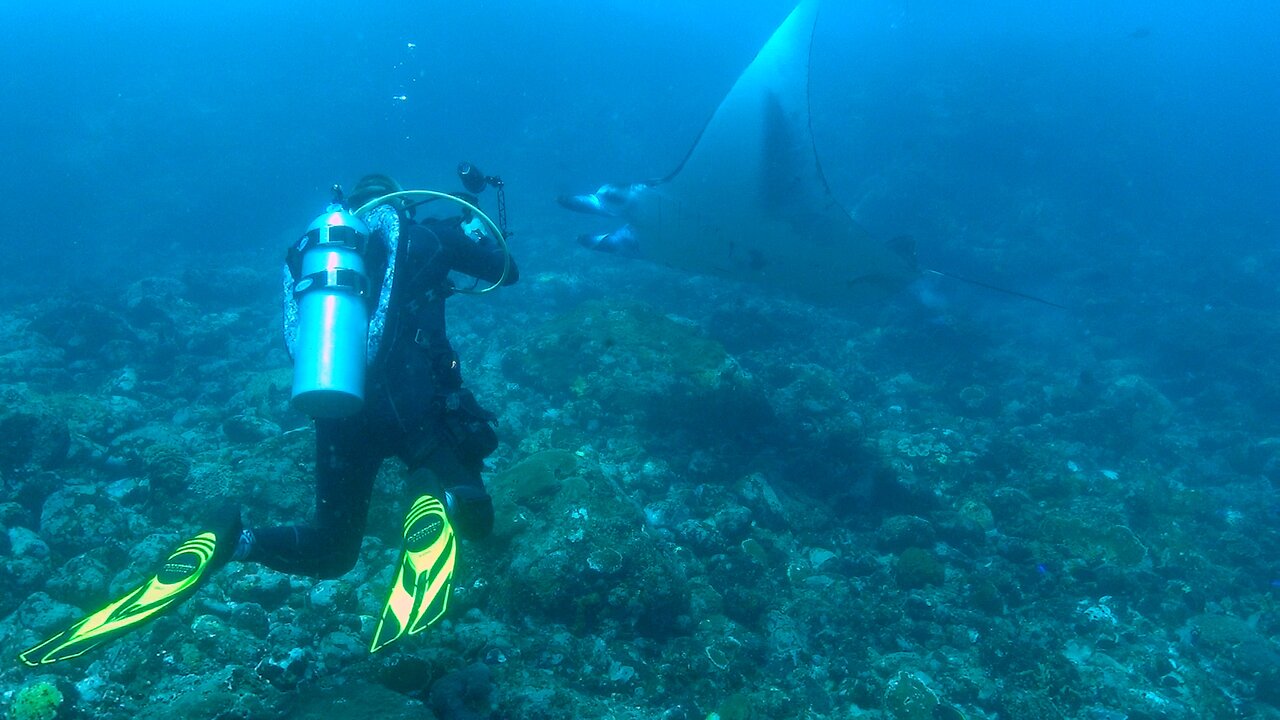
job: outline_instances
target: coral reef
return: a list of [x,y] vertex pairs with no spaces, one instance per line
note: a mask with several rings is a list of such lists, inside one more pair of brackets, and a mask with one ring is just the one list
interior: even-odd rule
[[[190,601],[111,647],[42,670],[66,717],[342,717],[731,719],[1118,718],[1280,717],[1280,615],[1275,610],[1280,428],[1252,426],[1225,400],[1211,413],[1170,373],[1121,359],[1096,362],[1105,340],[1065,354],[1055,340],[1008,339],[976,320],[930,315],[900,305],[843,314],[739,293],[711,281],[673,284],[662,271],[605,265],[552,266],[518,292],[450,309],[468,385],[499,414],[500,446],[485,472],[498,515],[492,539],[463,545],[448,617],[438,626],[369,656],[366,644],[396,561],[404,467],[390,461],[379,478],[360,560],[344,577],[316,582],[237,562],[216,575]],[[289,372],[270,299],[212,293],[210,279],[190,274],[148,279],[91,300],[41,296],[0,310],[0,477],[0,637],[10,649],[28,646],[138,581],[215,502],[238,500],[251,523],[297,522],[312,513],[313,432],[288,405]],[[12,708],[35,701],[36,676],[12,666],[0,671]],[[240,270],[235,281],[252,285],[257,270]]]
[[64,696],[53,683],[45,681],[40,681],[24,687],[15,693],[11,702],[9,710],[9,717],[13,720],[55,720],[64,701]]

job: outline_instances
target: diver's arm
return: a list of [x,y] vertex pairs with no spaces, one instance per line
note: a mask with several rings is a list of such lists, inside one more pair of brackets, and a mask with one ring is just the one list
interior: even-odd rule
[[[487,243],[482,245],[468,236],[456,225],[448,229],[437,229],[443,251],[447,253],[450,267],[455,270],[491,283],[503,277],[503,268],[507,258],[501,248]],[[514,258],[511,258],[502,285],[511,285],[518,281],[519,273]]]

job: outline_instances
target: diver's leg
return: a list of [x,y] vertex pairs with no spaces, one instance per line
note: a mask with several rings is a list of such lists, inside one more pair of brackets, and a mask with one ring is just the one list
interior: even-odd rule
[[404,521],[402,547],[396,570],[381,617],[370,646],[370,652],[375,652],[403,635],[417,633],[435,623],[445,614],[452,589],[452,579],[455,567],[457,541],[441,498],[430,494],[420,494],[412,503]]
[[481,540],[492,532],[494,517],[492,500],[485,488],[482,480],[483,458],[463,457],[456,445],[441,443],[425,459],[423,468],[411,476],[410,481],[419,483],[413,490],[420,493],[433,493],[444,500],[450,520],[458,536],[467,540]]
[[101,609],[20,654],[20,658],[26,665],[37,666],[77,657],[104,643],[139,627],[190,597],[210,573],[228,562],[236,549],[241,532],[239,506],[229,505],[214,513],[199,531],[179,545],[166,559],[153,577]]
[[314,525],[293,525],[251,530],[247,533],[248,549],[235,558],[258,563],[283,572],[326,578],[338,577],[347,572],[357,561],[363,538],[374,480],[383,458],[360,420],[317,420],[316,425],[316,509]]
[[492,416],[480,409],[469,392],[460,389],[433,408],[426,421],[417,425],[419,432],[406,438],[399,454],[412,471],[406,485],[415,494],[403,526],[403,543],[395,577],[370,649],[373,653],[405,634],[416,634],[437,622],[445,614],[452,589],[452,577],[456,567],[457,537],[476,538],[489,534],[493,523],[492,503],[481,482],[482,461],[497,445],[490,423]]
[[427,452],[420,455],[420,467],[430,471],[443,491],[449,516],[459,537],[469,540],[483,539],[491,533],[493,525],[493,506],[482,480],[483,461],[497,449],[498,439],[492,426],[497,417],[481,407],[471,391],[458,387],[446,400],[438,420],[438,441],[432,444]]

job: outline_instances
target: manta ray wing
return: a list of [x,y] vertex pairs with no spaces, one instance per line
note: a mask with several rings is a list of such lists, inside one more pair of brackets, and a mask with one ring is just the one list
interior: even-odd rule
[[[723,100],[680,166],[660,182],[627,186],[610,209],[628,221],[642,257],[674,268],[771,286],[810,300],[841,303],[876,296],[900,286],[916,275],[912,253],[872,240],[832,195],[818,161],[811,130],[808,89],[810,49],[819,0],[803,0],[783,22]],[[586,196],[561,200],[565,206],[586,210]]]

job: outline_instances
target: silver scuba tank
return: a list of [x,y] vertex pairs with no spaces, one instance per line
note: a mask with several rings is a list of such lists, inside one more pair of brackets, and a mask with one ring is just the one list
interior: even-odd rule
[[365,268],[364,255],[369,235],[367,224],[336,202],[311,223],[299,244],[301,269],[293,289],[297,305],[297,334],[294,349],[294,367],[292,402],[295,408],[314,418],[339,418],[357,413],[363,407],[369,318],[369,308],[366,301],[370,285]]

